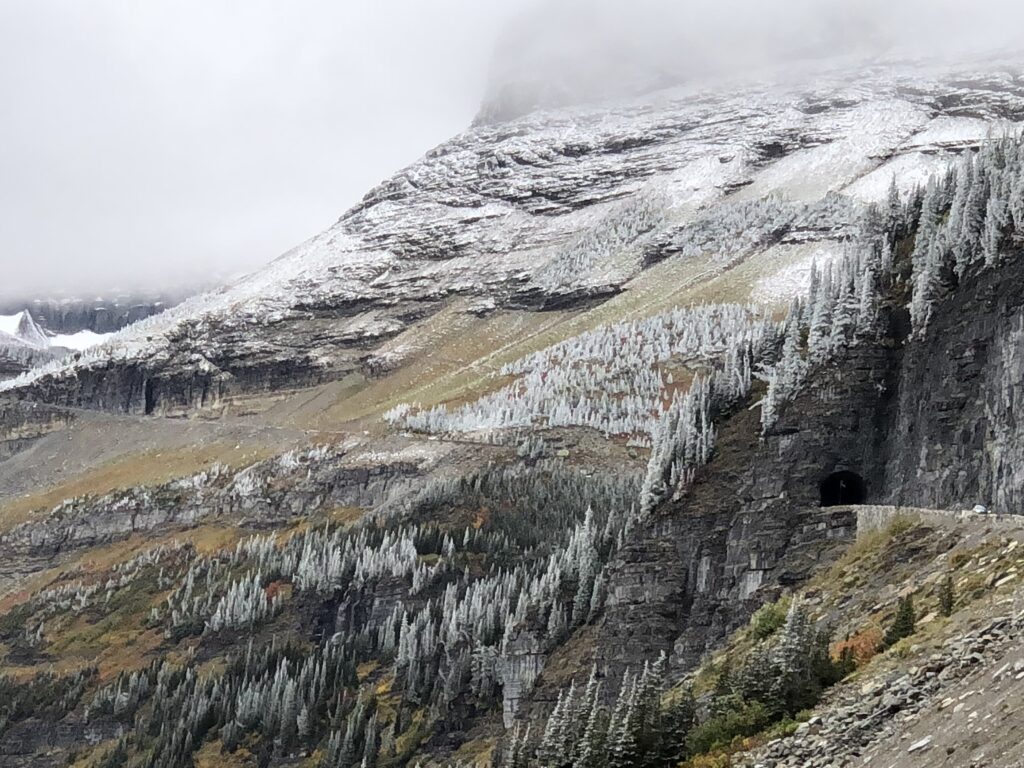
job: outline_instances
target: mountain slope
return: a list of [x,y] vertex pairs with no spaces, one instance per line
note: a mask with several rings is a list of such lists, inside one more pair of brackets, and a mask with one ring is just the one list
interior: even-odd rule
[[[862,505],[865,501],[947,509],[986,503],[1011,512],[1024,493],[1016,403],[1022,390],[1024,141],[989,136],[1023,118],[1024,82],[1004,60],[936,70],[920,63],[832,63],[811,88],[793,71],[766,82],[663,92],[630,103],[531,114],[513,122],[472,128],[373,191],[332,228],[255,275],[127,329],[104,346],[10,382],[0,418],[10,456],[0,469],[0,729],[0,761],[13,766],[180,768],[213,764],[339,768],[453,764],[651,766],[703,759],[719,713],[667,694],[762,606],[798,593],[808,600],[892,510]],[[829,675],[814,620],[888,619],[896,591],[944,566],[939,550],[953,539],[946,531],[908,536],[871,567],[876,584],[843,584],[824,616],[796,613],[786,637],[801,656],[809,637]],[[995,516],[963,530],[963,546],[999,549],[964,561],[962,593],[1017,561]],[[811,699],[722,685],[762,742]]]
[[804,71],[783,71],[762,82],[720,83],[661,92],[626,104],[538,113],[496,126],[478,126],[436,149],[372,191],[334,226],[250,277],[119,333],[102,349],[6,386],[12,393],[48,402],[142,413],[215,405],[226,398],[385,372],[403,364],[405,349],[387,343],[415,330],[459,296],[468,299],[460,312],[477,315],[559,307],[574,311],[621,291],[645,291],[642,272],[654,263],[706,261],[696,280],[703,283],[763,254],[753,287],[747,275],[741,294],[786,301],[813,257],[831,259],[855,219],[858,202],[881,200],[894,173],[906,190],[944,168],[955,153],[1024,118],[1024,85],[1013,62],[996,60],[947,69],[914,62],[842,62],[818,68],[812,88]]

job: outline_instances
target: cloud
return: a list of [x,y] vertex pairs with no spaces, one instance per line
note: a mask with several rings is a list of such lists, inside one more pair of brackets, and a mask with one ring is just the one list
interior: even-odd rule
[[1018,31],[1024,19],[1024,4],[1005,0],[662,0],[552,0],[537,5],[511,25],[501,40],[481,120],[507,119],[539,106],[553,106],[622,95],[708,76],[744,72],[795,60],[809,61],[840,55],[924,55],[938,58],[960,56],[964,50],[990,50],[1020,45]]
[[478,107],[496,34],[517,3],[495,9],[474,0],[381,0],[371,3],[322,0],[245,0],[151,0],[6,0],[0,7],[0,216],[0,293],[105,292],[115,287],[159,286],[251,270],[330,224],[373,185],[467,125]]

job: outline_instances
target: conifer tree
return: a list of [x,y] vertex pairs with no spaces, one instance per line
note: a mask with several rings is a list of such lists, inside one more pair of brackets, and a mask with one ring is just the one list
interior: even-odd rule
[[940,586],[939,593],[939,607],[941,615],[948,618],[952,613],[954,608],[955,596],[953,579],[951,575],[947,575]]
[[892,646],[900,640],[913,634],[915,630],[916,617],[912,596],[908,595],[900,600],[897,609],[893,622],[885,634],[884,641],[887,646]]

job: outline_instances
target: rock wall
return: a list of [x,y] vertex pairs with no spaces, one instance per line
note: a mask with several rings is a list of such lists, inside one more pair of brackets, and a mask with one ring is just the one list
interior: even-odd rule
[[70,413],[62,409],[41,404],[10,401],[0,403],[0,460],[5,459],[29,446],[36,440],[46,434],[63,429],[70,423],[73,417]]
[[[860,342],[826,370],[816,372],[799,398],[785,406],[772,432],[760,440],[757,410],[737,413],[723,423],[714,459],[683,497],[662,506],[625,547],[610,570],[608,602],[592,646],[578,640],[577,656],[591,658],[611,680],[666,651],[676,674],[691,668],[726,635],[746,622],[753,611],[788,587],[803,582],[817,565],[831,558],[856,535],[859,526],[873,529],[892,520],[893,506],[881,516],[851,507],[820,508],[820,485],[831,473],[848,469],[863,478],[868,503],[924,508],[939,518],[983,502],[996,513],[1019,513],[1024,507],[1024,422],[1017,414],[1024,401],[1024,270],[1024,259],[1013,259],[1006,267],[971,275],[939,305],[925,334],[906,337],[901,309],[888,313],[888,330],[880,340]],[[533,705],[548,707],[558,687],[545,681],[546,672],[540,676]],[[1017,521],[991,516],[991,523],[1015,525]]]
[[53,298],[37,299],[7,299],[0,301],[0,314],[11,315],[27,309],[37,321],[53,333],[69,334],[84,330],[89,330],[98,333],[108,333],[116,331],[129,324],[158,313],[179,303],[189,292],[183,291],[179,293],[133,296],[127,295],[104,299],[57,299]]
[[899,373],[899,400],[888,437],[888,458],[883,498],[891,503],[926,507],[969,508],[980,502],[998,512],[1024,511],[1024,290],[1024,259],[1013,257],[1000,269],[983,271],[965,282],[935,310],[924,337],[910,340]]
[[856,517],[850,508],[819,509],[820,484],[833,472],[847,469],[864,477],[870,494],[878,492],[878,415],[887,408],[895,349],[874,344],[855,349],[833,373],[815,382],[803,396],[784,411],[773,432],[761,440],[758,410],[738,412],[723,425],[713,460],[682,499],[664,505],[622,553],[610,572],[609,595],[597,642],[596,660],[606,673],[617,678],[626,668],[639,669],[643,662],[666,650],[676,670],[690,668],[723,637],[747,620],[752,611],[786,587],[798,583],[855,537]]
[[864,538],[875,532],[886,529],[898,520],[902,520],[934,526],[952,526],[965,521],[983,525],[993,530],[1018,531],[1024,527],[1024,516],[1013,514],[984,513],[958,509],[935,509],[882,505],[862,505],[852,508],[856,515],[856,530],[858,539]]
[[398,460],[371,465],[348,463],[341,453],[288,462],[273,458],[236,473],[218,469],[156,487],[141,487],[96,498],[86,497],[71,500],[0,535],[0,584],[17,582],[28,574],[58,564],[62,558],[85,548],[111,542],[139,532],[192,526],[215,519],[230,519],[249,529],[275,528],[293,519],[320,511],[351,507],[369,509],[422,483],[422,467],[410,461]]

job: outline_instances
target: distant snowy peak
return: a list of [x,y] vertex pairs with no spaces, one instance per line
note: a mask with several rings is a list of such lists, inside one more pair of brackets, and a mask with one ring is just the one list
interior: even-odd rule
[[32,346],[42,348],[50,345],[50,339],[28,311],[21,312],[15,336]]
[[23,310],[13,315],[0,315],[0,344],[24,346],[36,350],[83,350],[99,344],[106,340],[111,334],[99,334],[89,331],[84,331],[72,334],[49,335],[28,310]]

